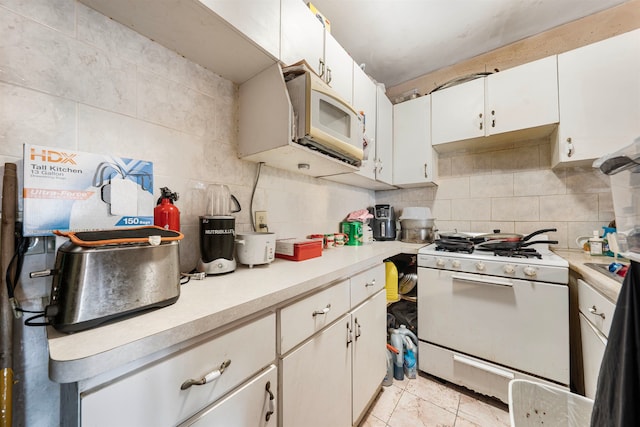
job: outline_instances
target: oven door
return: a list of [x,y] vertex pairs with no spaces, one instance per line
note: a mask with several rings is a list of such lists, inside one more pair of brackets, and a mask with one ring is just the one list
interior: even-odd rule
[[423,341],[501,365],[556,381],[562,384],[569,384],[569,351],[568,286],[427,268],[418,268],[418,326],[419,338]]

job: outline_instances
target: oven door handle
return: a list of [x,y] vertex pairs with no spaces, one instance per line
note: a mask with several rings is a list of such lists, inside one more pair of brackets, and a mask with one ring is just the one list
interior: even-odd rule
[[493,366],[482,363],[478,361],[461,356],[457,354],[453,354],[453,361],[476,368],[510,380],[515,378],[514,374],[508,371],[503,370]]
[[485,284],[497,286],[509,287],[513,287],[513,283],[511,281],[493,277],[491,278],[486,278],[486,276],[475,276],[459,274],[454,274],[451,276],[453,280],[458,280],[468,282],[481,284]]

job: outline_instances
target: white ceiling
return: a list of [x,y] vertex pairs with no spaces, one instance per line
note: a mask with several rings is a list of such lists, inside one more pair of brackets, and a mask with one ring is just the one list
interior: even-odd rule
[[390,87],[425,74],[545,31],[549,29],[625,2],[627,0],[310,0],[331,23],[331,33],[350,54],[358,64],[366,64],[365,71],[372,77]]

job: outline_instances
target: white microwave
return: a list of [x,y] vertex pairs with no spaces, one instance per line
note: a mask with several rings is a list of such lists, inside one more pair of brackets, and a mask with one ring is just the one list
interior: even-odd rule
[[305,71],[286,82],[294,114],[292,134],[295,142],[302,144],[355,166],[360,166],[364,156],[363,145],[363,128],[362,117],[330,87],[311,71]]

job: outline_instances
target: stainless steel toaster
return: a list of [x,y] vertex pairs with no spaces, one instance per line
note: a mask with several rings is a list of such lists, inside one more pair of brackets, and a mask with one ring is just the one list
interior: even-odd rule
[[176,302],[180,293],[180,278],[179,245],[178,241],[163,242],[155,246],[147,243],[119,244],[90,247],[79,246],[69,240],[58,248],[56,255],[50,301],[44,312],[48,322],[58,330],[64,332],[75,332],[97,326],[109,321],[154,308],[167,306]]

